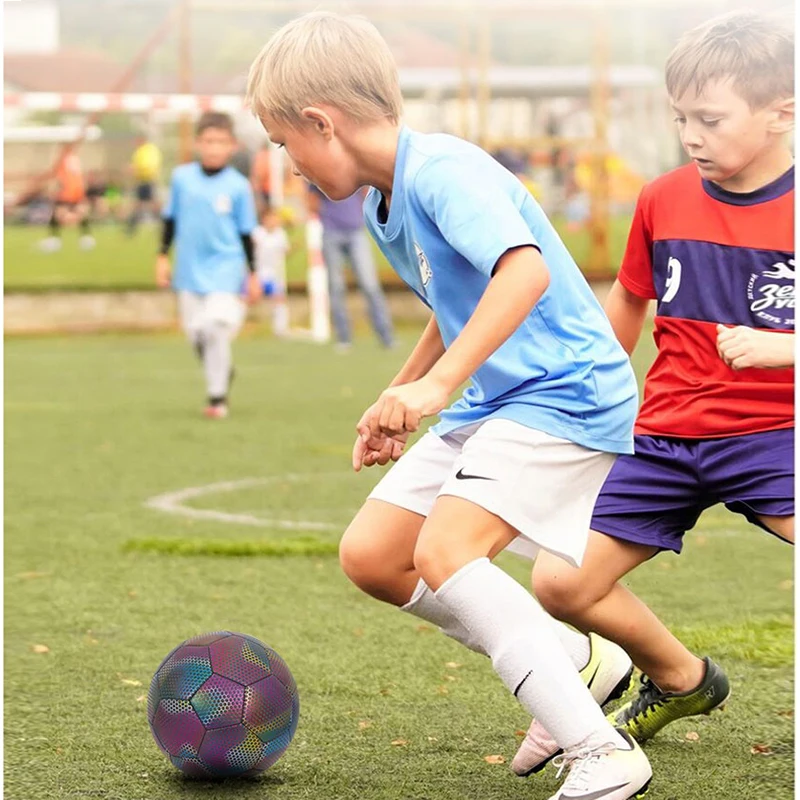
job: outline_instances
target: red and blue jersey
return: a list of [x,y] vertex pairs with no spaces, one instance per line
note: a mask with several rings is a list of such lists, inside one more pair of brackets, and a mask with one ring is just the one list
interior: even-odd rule
[[794,426],[794,369],[753,369],[733,370],[724,363],[716,350],[717,324],[746,326],[772,332],[794,333],[794,168],[763,188],[747,194],[731,193],[702,178],[692,164],[660,177],[644,188],[638,202],[619,278],[624,287],[639,297],[657,300],[654,337],[659,352],[645,380],[644,397],[635,428],[637,434],[699,439],[744,435]]

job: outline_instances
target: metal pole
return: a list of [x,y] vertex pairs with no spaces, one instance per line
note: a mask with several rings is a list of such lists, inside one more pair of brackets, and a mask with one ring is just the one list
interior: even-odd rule
[[459,26],[459,61],[460,71],[459,94],[459,135],[463,138],[469,138],[470,75],[469,77],[470,57],[470,23],[469,18],[465,13],[461,19]]
[[489,75],[491,56],[491,18],[487,15],[480,23],[478,35],[479,39],[478,44],[479,70],[477,91],[478,113],[478,142],[482,147],[486,147],[489,137],[489,109],[491,101],[491,89]]
[[[191,0],[180,0],[179,68],[179,89],[182,94],[191,94],[192,88],[191,16]],[[190,115],[185,112],[180,116],[179,131],[179,159],[183,164],[192,160],[192,120]]]
[[609,242],[610,217],[609,212],[608,139],[608,127],[610,94],[608,13],[604,7],[598,7],[595,12],[593,60],[593,81],[591,95],[595,133],[595,138],[592,161],[593,170],[589,226],[591,241],[588,266],[589,271],[595,274],[609,273],[611,269]]

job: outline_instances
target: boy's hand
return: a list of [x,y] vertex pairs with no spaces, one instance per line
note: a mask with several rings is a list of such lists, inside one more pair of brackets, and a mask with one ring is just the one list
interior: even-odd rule
[[778,368],[786,366],[785,360],[782,356],[779,345],[784,343],[777,341],[776,337],[785,335],[764,331],[760,331],[744,326],[729,327],[719,324],[717,328],[717,350],[722,360],[730,367],[735,370],[747,368]]
[[353,447],[352,460],[352,465],[355,472],[359,472],[362,466],[385,465],[391,460],[396,462],[403,454],[409,433],[401,434],[395,437],[389,437],[384,434],[372,435],[369,426],[369,422],[373,415],[378,404],[376,403],[366,410],[356,426],[359,435]]
[[169,258],[167,255],[161,254],[157,257],[155,274],[156,285],[160,288],[169,288],[171,280],[171,266]]
[[352,464],[355,472],[359,472],[362,466],[369,467],[377,464],[383,466],[390,461],[397,461],[403,453],[408,435],[407,433],[395,438],[384,436],[374,437],[368,434],[359,434],[354,445],[352,457]]
[[439,413],[445,406],[449,397],[448,389],[429,375],[415,381],[386,389],[367,413],[369,417],[361,421],[368,426],[369,433],[374,437],[385,435],[394,437],[404,433],[418,431],[422,419]]
[[247,294],[248,302],[252,304],[256,303],[261,299],[263,292],[263,288],[261,282],[257,273],[253,272],[248,274],[247,289]]

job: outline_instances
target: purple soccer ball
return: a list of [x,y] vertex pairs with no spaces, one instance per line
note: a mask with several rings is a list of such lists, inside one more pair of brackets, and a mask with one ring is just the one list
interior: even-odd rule
[[221,631],[206,634],[187,640],[172,650],[157,669],[151,682],[148,697],[148,718],[151,731],[157,744],[175,766],[188,775],[209,778],[256,775],[273,765],[287,749],[295,733],[299,716],[299,697],[296,684],[286,664],[276,652],[252,636]]

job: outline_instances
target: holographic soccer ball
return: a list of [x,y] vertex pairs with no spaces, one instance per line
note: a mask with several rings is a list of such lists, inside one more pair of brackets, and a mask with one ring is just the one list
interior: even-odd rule
[[151,730],[157,744],[174,765],[189,775],[201,777],[253,776],[272,766],[287,749],[295,733],[299,716],[299,698],[296,684],[286,664],[277,653],[252,636],[221,631],[188,639],[169,653],[157,670],[151,682],[148,697],[148,717]]

